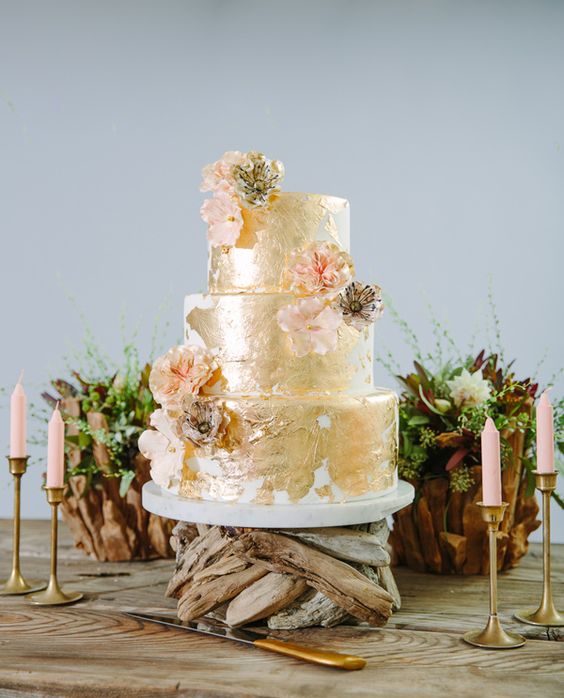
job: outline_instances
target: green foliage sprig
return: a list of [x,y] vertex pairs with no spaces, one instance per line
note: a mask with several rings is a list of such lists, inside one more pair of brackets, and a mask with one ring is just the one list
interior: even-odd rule
[[[66,478],[76,475],[85,475],[88,487],[102,477],[120,478],[120,493],[124,496],[135,475],[138,439],[149,424],[150,416],[157,407],[149,387],[151,361],[141,361],[136,343],[137,333],[127,333],[123,314],[121,320],[123,347],[121,359],[117,363],[102,351],[82,313],[84,339],[81,348],[66,359],[68,369],[67,378],[51,380],[52,389],[41,394],[49,409],[35,409],[33,415],[44,423],[51,409],[58,403],[67,426],[66,446],[67,462]],[[158,317],[153,328],[150,357],[159,352],[159,344],[168,325],[161,326]],[[103,415],[107,428],[92,429],[87,417],[93,413]],[[97,444],[105,447],[106,459],[102,462],[96,448]],[[162,305],[159,314],[167,305]]]
[[[390,300],[386,299],[387,307],[415,356],[413,372],[401,375],[389,351],[377,357],[379,361],[399,382],[402,388],[399,407],[400,428],[399,457],[399,476],[411,480],[423,480],[436,477],[449,477],[451,491],[465,492],[474,484],[470,467],[480,464],[480,438],[487,416],[491,417],[500,433],[502,467],[507,467],[513,457],[510,439],[515,432],[521,432],[524,442],[522,461],[528,475],[528,484],[531,494],[534,487],[532,472],[535,467],[536,428],[534,404],[540,392],[538,384],[533,378],[516,378],[512,362],[506,365],[501,351],[483,350],[476,354],[461,352],[446,328],[433,316],[431,323],[435,344],[432,352],[424,353],[413,330],[399,315]],[[489,390],[486,398],[475,402],[454,399],[451,382],[465,371],[480,375],[480,383]],[[564,399],[559,399],[554,405],[555,439],[559,456],[564,455]],[[499,321],[490,289],[489,298],[495,341],[499,345],[501,338]],[[554,495],[560,504],[564,505],[559,495]]]
[[[151,414],[156,408],[149,386],[150,364],[140,364],[136,348],[128,344],[124,351],[125,360],[121,370],[111,375],[87,381],[79,372],[72,372],[72,382],[60,379],[51,382],[56,393],[44,392],[42,396],[49,406],[53,407],[59,401],[64,421],[78,433],[66,436],[68,459],[77,448],[80,452],[80,461],[75,465],[69,464],[66,476],[85,475],[90,484],[98,476],[120,477],[123,495],[135,474],[135,458],[138,453],[137,442],[143,430],[147,428]],[[107,423],[108,429],[93,429],[87,420],[90,413],[102,414]],[[95,443],[106,446],[109,462],[102,464],[95,457]]]

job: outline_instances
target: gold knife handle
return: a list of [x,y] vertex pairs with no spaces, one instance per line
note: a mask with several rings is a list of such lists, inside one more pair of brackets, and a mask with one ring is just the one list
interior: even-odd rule
[[265,638],[254,641],[254,645],[262,649],[289,656],[313,663],[345,670],[358,670],[363,668],[366,664],[366,660],[360,657],[310,647],[274,639]]

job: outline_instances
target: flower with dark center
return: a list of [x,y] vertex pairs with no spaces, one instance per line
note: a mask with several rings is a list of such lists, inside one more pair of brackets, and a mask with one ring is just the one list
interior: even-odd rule
[[345,323],[360,330],[374,322],[380,317],[383,311],[383,304],[381,296],[381,289],[376,285],[365,284],[355,281],[348,285],[338,297],[337,306],[342,312]]
[[263,207],[267,205],[272,194],[280,189],[280,184],[284,177],[284,166],[280,161],[267,159],[262,153],[254,152],[249,152],[244,162],[233,167],[232,173],[236,192],[240,198],[242,204],[248,208]]
[[197,445],[202,445],[212,443],[216,440],[226,423],[224,412],[214,402],[207,400],[194,400],[185,404],[183,413],[179,418],[177,424],[177,429],[179,436],[184,437],[188,439]]

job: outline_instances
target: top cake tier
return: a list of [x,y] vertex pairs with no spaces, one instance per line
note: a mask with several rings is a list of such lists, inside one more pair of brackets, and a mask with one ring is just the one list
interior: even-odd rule
[[242,208],[243,228],[234,246],[210,246],[208,284],[210,293],[275,293],[288,291],[288,282],[286,278],[287,259],[292,251],[315,241],[330,241],[348,253],[350,244],[349,221],[349,204],[346,199],[324,195],[289,192],[279,192],[271,200],[267,207]]

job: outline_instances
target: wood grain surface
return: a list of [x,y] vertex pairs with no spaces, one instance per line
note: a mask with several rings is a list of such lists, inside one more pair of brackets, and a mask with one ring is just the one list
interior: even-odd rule
[[[306,664],[224,640],[143,623],[121,615],[121,610],[174,611],[176,601],[163,596],[173,569],[172,560],[119,563],[97,563],[73,548],[67,531],[61,525],[60,580],[66,587],[86,592],[86,601],[70,607],[38,608],[17,597],[0,597],[0,696],[77,696],[103,698],[149,696],[169,696],[203,698],[262,697],[267,698],[308,697],[385,696],[389,698],[404,696],[473,698],[486,693],[494,698],[564,695],[564,632],[522,625],[511,620],[511,611],[538,602],[541,589],[541,549],[535,544],[518,569],[499,575],[500,613],[506,627],[524,633],[530,640],[524,648],[507,651],[478,650],[462,643],[461,633],[485,624],[487,609],[487,578],[435,576],[398,568],[395,572],[402,598],[402,608],[383,629],[364,625],[275,632],[281,638],[361,655],[369,661],[365,669],[352,675]],[[44,577],[48,571],[48,522],[24,522],[22,534],[22,570],[27,577]],[[564,608],[564,546],[553,546],[554,596]],[[5,578],[10,566],[10,522],[0,521],[0,575]]]

